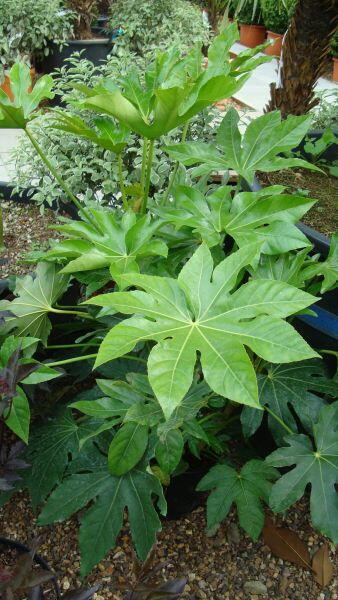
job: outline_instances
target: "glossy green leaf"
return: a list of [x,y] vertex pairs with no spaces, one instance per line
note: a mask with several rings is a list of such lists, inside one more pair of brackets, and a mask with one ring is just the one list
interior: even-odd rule
[[40,339],[46,345],[51,328],[51,324],[47,314],[52,310],[54,304],[63,294],[66,290],[68,285],[69,277],[58,273],[55,265],[46,262],[42,262],[38,264],[34,278],[29,274],[17,280],[17,284],[14,292],[16,297],[13,301],[0,301],[0,308],[3,310],[8,310],[15,315],[6,319],[5,325],[0,326],[0,331],[1,335],[5,335],[9,331],[15,329],[16,333],[23,335],[27,334]]
[[[328,378],[324,365],[319,361],[305,361],[307,362],[288,365],[267,365],[262,374],[258,375],[259,391],[259,399],[262,406],[268,406],[293,432],[298,432],[298,428],[294,413],[295,413],[305,429],[310,433],[317,420],[321,409],[326,402],[324,398],[312,392],[319,392],[333,397],[337,396],[337,381]],[[245,406],[241,414],[243,432],[246,437],[253,435],[261,423],[262,413]],[[268,420],[269,428],[279,446],[283,441],[286,431],[270,414]]]
[[248,245],[226,258],[213,269],[212,255],[206,245],[202,244],[180,272],[177,280],[140,274],[123,275],[124,284],[139,287],[146,291],[117,292],[92,298],[88,303],[111,307],[122,313],[136,315],[116,325],[107,335],[99,349],[96,366],[130,352],[140,340],[154,340],[158,343],[151,350],[148,361],[148,374],[150,383],[167,419],[181,402],[192,384],[197,351],[201,352],[201,364],[205,379],[212,390],[225,397],[250,406],[259,407],[256,376],[251,362],[243,346],[248,346],[254,352],[266,360],[282,360],[288,362],[310,358],[317,355],[283,318],[306,307],[315,300],[312,296],[281,282],[266,281],[258,286],[256,281],[250,281],[233,292],[239,276],[245,266],[256,262],[259,254],[259,246],[255,244]]
[[38,79],[32,90],[29,91],[32,85],[29,67],[23,63],[15,63],[9,72],[10,86],[14,99],[13,103],[4,91],[0,88],[0,126],[4,129],[24,129],[29,121],[33,117],[32,113],[39,105],[41,101],[47,98],[52,99],[55,95],[51,90],[53,85],[53,81],[51,75],[45,75]]
[[156,139],[186,122],[203,109],[217,101],[231,96],[240,89],[249,76],[248,72],[256,65],[269,59],[261,56],[256,62],[252,59],[259,52],[259,48],[240,55],[240,60],[233,65],[230,60],[230,41],[238,38],[237,24],[232,24],[217,37],[213,41],[209,48],[209,63],[206,69],[202,68],[202,54],[200,48],[194,48],[182,59],[177,48],[173,48],[163,53],[158,53],[155,62],[147,67],[143,84],[135,71],[130,71],[121,83],[121,90],[104,82],[95,88],[81,87],[81,91],[86,95],[86,99],[78,103],[80,107],[114,117],[123,125],[140,135],[149,139]]
[[36,370],[20,382],[26,385],[34,385],[54,379],[61,376],[63,373],[44,364],[41,364]]
[[16,389],[17,394],[12,400],[10,409],[4,413],[5,424],[21,439],[27,444],[29,436],[30,416],[30,409],[28,400],[23,390],[18,385]]
[[148,427],[134,422],[128,422],[121,427],[114,437],[109,447],[108,460],[109,471],[112,475],[119,476],[123,475],[132,469],[141,459],[146,449],[148,442]]
[[169,207],[156,209],[162,220],[170,222],[178,228],[192,228],[194,233],[199,235],[211,248],[220,242],[224,233],[233,237],[239,247],[256,241],[262,243],[262,251],[266,254],[278,254],[302,247],[311,245],[305,235],[296,227],[296,223],[313,205],[316,201],[300,196],[284,194],[283,186],[273,186],[265,188],[257,192],[241,192],[232,197],[231,187],[227,186],[221,187],[215,192],[206,196],[195,188],[184,186],[178,186],[174,192],[174,201]]
[[71,235],[70,239],[59,242],[46,254],[48,258],[59,258],[67,260],[68,264],[62,269],[61,273],[73,273],[79,271],[87,271],[114,265],[120,272],[138,270],[137,259],[147,256],[158,255],[166,257],[168,250],[164,242],[154,237],[161,223],[153,221],[149,214],[139,218],[131,211],[124,214],[121,219],[115,213],[105,210],[91,209],[91,214],[95,221],[97,228],[83,221],[71,221],[65,225],[56,226],[55,229],[66,235]]
[[314,526],[331,539],[334,543],[338,543],[338,494],[334,486],[338,484],[338,401],[331,405],[322,408],[318,422],[313,428],[315,446],[308,436],[300,434],[285,437],[285,442],[289,445],[278,449],[267,457],[266,463],[275,467],[293,467],[290,471],[283,475],[272,489],[269,501],[270,507],[276,512],[284,511],[302,497],[308,484],[311,485],[310,503],[311,517]]
[[279,154],[290,151],[300,143],[309,129],[311,121],[311,117],[307,115],[297,116],[290,115],[286,120],[281,120],[281,115],[279,111],[270,112],[251,121],[242,136],[238,128],[239,116],[236,110],[231,108],[226,114],[219,128],[217,136],[217,146],[199,142],[184,142],[180,144],[166,146],[165,149],[169,156],[187,166],[199,164],[192,172],[195,177],[215,171],[232,169],[249,182],[253,183],[255,171],[261,171],[270,172],[296,166],[319,171],[318,167],[299,158],[285,158]]
[[177,430],[173,429],[166,434],[161,440],[161,437],[157,445],[155,454],[157,462],[163,471],[168,474],[171,474],[176,468],[181,459],[184,446],[184,442],[182,434],[177,428]]
[[338,283],[338,231],[332,236],[329,254],[326,260],[314,263],[307,266],[302,273],[304,279],[310,279],[317,276],[323,276],[323,281],[321,287],[321,293],[324,293],[332,288],[337,287]]
[[208,529],[212,529],[226,518],[233,504],[236,504],[240,526],[251,536],[253,540],[257,540],[262,530],[264,523],[264,513],[262,502],[268,503],[269,496],[273,483],[279,475],[277,470],[267,465],[262,461],[254,459],[249,461],[244,465],[239,473],[231,467],[219,464],[211,468],[207,475],[201,480],[197,487],[198,491],[212,490],[207,501],[207,523]]

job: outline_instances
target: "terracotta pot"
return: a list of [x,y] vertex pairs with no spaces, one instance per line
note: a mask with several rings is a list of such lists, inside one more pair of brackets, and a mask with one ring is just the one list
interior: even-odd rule
[[333,81],[334,81],[338,83],[338,58],[333,58]]
[[240,43],[250,48],[253,48],[265,42],[265,35],[266,31],[264,26],[256,25],[240,24]]
[[[9,97],[12,102],[14,100],[13,95],[10,88],[10,82],[9,78],[6,74],[5,77],[4,82],[0,85],[0,89],[2,89]],[[35,75],[35,69],[31,67],[30,72],[32,82]],[[33,90],[32,89],[32,86],[30,86],[29,91]]]
[[277,56],[278,58],[281,54],[282,45],[283,39],[283,34],[278,34],[268,30],[267,33],[267,40],[275,40],[273,44],[264,49],[265,54],[272,56]]

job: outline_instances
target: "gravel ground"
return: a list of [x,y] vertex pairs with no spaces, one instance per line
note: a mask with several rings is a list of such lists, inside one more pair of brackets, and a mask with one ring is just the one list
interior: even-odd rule
[[[163,530],[159,537],[156,556],[158,562],[167,562],[162,572],[164,578],[187,576],[188,582],[182,599],[187,600],[266,600],[338,600],[337,582],[332,581],[328,587],[320,588],[309,571],[272,556],[269,549],[262,540],[254,543],[239,528],[233,511],[213,536],[208,537],[205,532],[205,508],[201,507],[178,521],[164,521]],[[64,590],[84,584],[79,577],[79,555],[77,547],[78,521],[76,517],[63,523],[47,528],[37,528],[25,494],[19,494],[6,506],[0,510],[1,535],[25,541],[43,532],[45,541],[38,552],[45,556],[54,570],[60,574],[60,586]],[[117,547],[101,561],[86,583],[100,582],[101,588],[95,596],[96,600],[122,600],[123,594],[116,586],[128,583],[132,579],[130,540],[126,527],[119,538]],[[325,540],[312,529],[308,519],[308,501],[301,501],[284,518],[278,517],[277,524],[293,529],[308,545],[310,553],[314,553]],[[333,562],[337,563],[332,553]]]
[[38,207],[34,205],[19,203],[11,201],[2,201],[1,205],[3,213],[4,235],[4,241],[5,249],[0,258],[0,278],[5,278],[12,274],[20,275],[32,270],[32,265],[22,262],[23,256],[28,250],[48,249],[48,239],[59,237],[56,231],[48,229],[48,225],[53,225],[59,222],[58,215],[54,211],[46,209],[44,214],[41,215]]

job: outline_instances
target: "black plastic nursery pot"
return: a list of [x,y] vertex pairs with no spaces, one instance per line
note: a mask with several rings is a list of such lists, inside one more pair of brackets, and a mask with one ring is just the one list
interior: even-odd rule
[[[23,204],[34,204],[34,192],[32,193],[25,189],[20,195],[17,193],[13,193],[14,186],[7,182],[0,180],[0,199],[3,199],[7,201],[11,201]],[[51,206],[46,204],[46,208],[50,208],[50,209],[55,211],[60,209],[74,219],[79,219],[78,211],[75,205],[69,202],[65,203],[60,207],[58,206],[56,202],[53,202]]]
[[[4,553],[8,549],[15,550],[20,554],[30,552],[30,548],[20,542],[0,536],[0,555]],[[43,600],[51,597],[51,592],[53,595],[52,597],[58,600],[61,598],[61,594],[59,586],[55,577],[53,577],[47,584],[49,588],[52,588],[52,593],[50,589],[47,595],[43,590],[42,586],[38,586],[37,591],[38,595],[34,595],[34,600]],[[34,559],[35,564],[47,571],[51,571],[51,570],[46,560],[38,554],[35,554]]]
[[[299,152],[301,157],[305,160],[311,160],[311,155],[304,150],[304,146],[308,138],[313,142],[315,142],[321,138],[325,130],[317,128],[319,129],[312,130],[307,133],[306,138],[303,139],[297,147],[293,149],[293,152]],[[321,159],[325,160],[332,163],[338,160],[338,128],[333,128],[333,132],[337,140],[337,142],[330,145],[326,149],[321,156]]]
[[99,66],[102,61],[106,60],[108,55],[111,50],[111,42],[109,38],[96,38],[98,39],[82,40],[68,40],[67,45],[60,50],[56,44],[52,43],[50,46],[50,51],[47,57],[43,58],[43,63],[39,66],[44,72],[48,73],[64,66],[64,61],[70,57],[73,53],[82,51],[82,58],[90,60],[95,65]]

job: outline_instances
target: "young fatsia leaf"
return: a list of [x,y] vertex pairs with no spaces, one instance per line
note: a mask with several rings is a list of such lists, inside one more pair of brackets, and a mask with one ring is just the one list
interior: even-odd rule
[[46,98],[53,98],[54,94],[51,90],[53,85],[53,81],[51,75],[45,75],[38,80],[31,91],[29,91],[32,85],[29,67],[23,63],[15,63],[11,69],[9,75],[11,89],[14,99],[13,103],[7,94],[0,88],[0,128],[7,129],[17,128],[24,129],[31,118],[33,112],[39,105],[42,100]]
[[269,172],[296,166],[319,171],[318,167],[299,158],[285,158],[279,154],[292,150],[297,146],[308,132],[311,122],[311,117],[307,115],[301,116],[290,115],[286,120],[281,121],[281,115],[279,111],[270,112],[252,120],[242,135],[238,127],[239,116],[236,110],[232,108],[225,115],[217,134],[217,145],[219,149],[213,144],[207,144],[199,141],[195,142],[184,142],[179,144],[166,146],[165,150],[171,158],[180,162],[187,166],[200,165],[192,170],[195,177],[216,171],[232,169],[250,183],[253,183],[255,172],[259,170]]
[[60,273],[73,273],[79,271],[88,271],[114,265],[119,272],[138,270],[137,260],[147,256],[159,255],[166,257],[168,250],[166,244],[155,237],[156,232],[162,223],[152,220],[149,214],[139,218],[133,211],[129,211],[120,218],[115,214],[107,210],[97,210],[91,209],[91,213],[95,221],[97,228],[83,221],[71,221],[65,225],[54,227],[59,231],[72,237],[68,240],[59,242],[47,253],[46,258],[59,258],[69,261]]
[[40,339],[45,345],[51,329],[51,324],[47,314],[53,310],[53,305],[63,294],[67,289],[69,278],[67,275],[60,275],[57,271],[55,265],[44,262],[38,264],[34,278],[30,274],[18,279],[14,294],[17,296],[13,301],[1,301],[0,306],[9,309],[14,316],[7,318],[5,324],[0,327],[0,334],[4,335],[15,328],[16,333],[23,335],[28,334]]
[[338,482],[338,401],[331,405],[322,408],[318,422],[313,428],[314,435],[315,451],[310,437],[301,434],[286,436],[285,441],[289,446],[280,448],[267,457],[266,463],[271,466],[278,467],[295,466],[289,472],[282,476],[272,489],[269,501],[271,508],[276,512],[284,511],[302,497],[307,485],[311,484],[310,506],[313,525],[335,542],[338,543],[338,496],[335,486]]
[[207,506],[207,525],[209,530],[221,522],[228,514],[233,503],[236,504],[240,525],[254,540],[258,539],[264,524],[264,513],[261,500],[268,504],[269,494],[273,483],[279,475],[277,470],[268,466],[262,461],[254,459],[249,461],[244,465],[239,473],[231,467],[219,464],[211,468],[207,475],[201,480],[197,487],[197,491],[213,490],[208,497]]
[[256,262],[259,254],[259,244],[249,244],[226,258],[213,269],[212,256],[207,246],[203,243],[182,269],[177,279],[139,274],[127,274],[120,277],[126,285],[136,286],[146,291],[115,292],[93,298],[87,303],[111,307],[122,313],[135,315],[112,328],[100,346],[96,366],[130,352],[140,340],[154,340],[158,343],[151,350],[148,361],[148,374],[150,383],[167,419],[191,387],[198,350],[201,355],[201,364],[205,380],[213,391],[230,399],[250,406],[259,407],[256,375],[244,346],[248,346],[254,352],[266,360],[282,360],[288,362],[310,358],[317,355],[284,319],[314,302],[313,297],[282,282],[266,281],[250,281],[233,292],[239,276],[247,264]]
[[[333,397],[337,397],[337,381],[329,378],[321,361],[317,360],[287,365],[266,365],[263,372],[258,375],[259,393],[259,400],[262,406],[267,406],[294,432],[298,431],[297,422],[290,407],[294,410],[303,426],[308,432],[312,434],[313,425],[317,422],[321,408],[326,404],[325,399],[312,392],[319,392]],[[263,413],[249,407],[244,407],[241,414],[241,421],[244,435],[248,437],[254,434],[262,422]],[[268,420],[269,428],[278,444],[282,444],[285,434],[285,429],[269,413]]]

